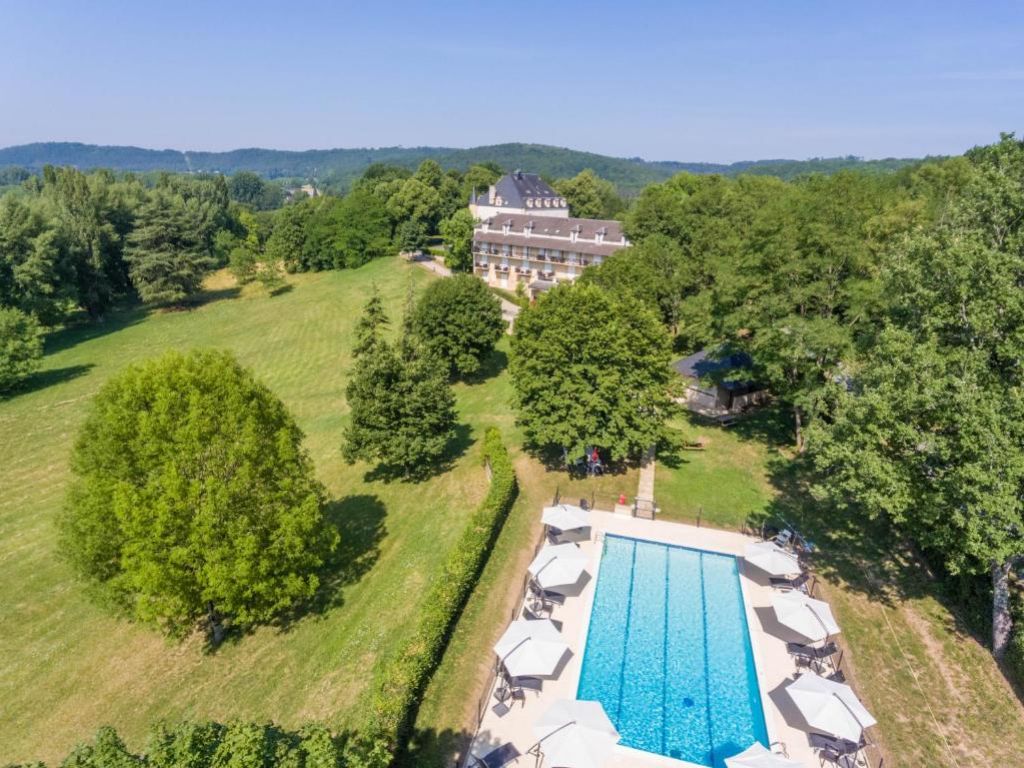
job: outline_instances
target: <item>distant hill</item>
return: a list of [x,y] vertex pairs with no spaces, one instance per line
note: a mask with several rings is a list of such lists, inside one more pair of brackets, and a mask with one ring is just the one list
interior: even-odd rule
[[701,174],[716,173],[731,175],[750,173],[776,175],[786,179],[811,172],[830,173],[849,167],[875,172],[890,172],[919,160],[896,158],[866,161],[856,157],[746,161],[729,164],[647,161],[640,158],[618,158],[545,145],[512,143],[464,149],[433,147],[402,147],[289,151],[254,148],[219,152],[157,150],[126,146],[104,146],[65,142],[47,142],[0,148],[0,167],[15,166],[36,171],[47,165],[71,165],[82,169],[109,168],[118,171],[148,172],[152,171],[233,173],[246,169],[270,178],[305,178],[313,175],[344,188],[373,162],[386,162],[414,168],[424,159],[433,158],[446,168],[464,169],[477,162],[494,162],[508,170],[520,168],[552,178],[571,176],[588,167],[617,185],[623,192],[630,193],[682,171]]

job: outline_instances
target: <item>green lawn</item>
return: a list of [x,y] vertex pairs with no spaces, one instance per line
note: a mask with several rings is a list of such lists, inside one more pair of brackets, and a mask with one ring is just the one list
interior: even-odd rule
[[[389,258],[355,270],[292,277],[293,289],[277,298],[221,286],[204,305],[190,311],[119,314],[99,326],[64,332],[50,339],[43,370],[29,390],[0,404],[0,760],[57,759],[102,724],[113,724],[136,747],[152,722],[162,718],[272,719],[290,727],[315,718],[341,729],[356,726],[374,660],[396,647],[416,618],[417,599],[486,488],[474,442],[486,423],[510,427],[507,376],[499,376],[501,355],[478,383],[457,386],[459,411],[466,425],[461,454],[451,471],[421,484],[368,482],[366,466],[346,467],[339,455],[352,329],[372,284],[380,289],[396,327],[409,282],[419,286],[433,278],[423,270]],[[330,509],[341,522],[346,567],[333,574],[338,583],[323,607],[288,628],[264,628],[211,654],[204,654],[199,636],[175,645],[151,630],[114,618],[93,603],[55,552],[53,522],[67,486],[69,447],[92,396],[107,378],[127,364],[167,349],[200,346],[229,348],[283,399],[307,434],[306,444],[332,499]]]
[[[916,558],[882,526],[833,517],[815,501],[803,483],[790,447],[791,427],[788,414],[770,408],[744,418],[727,429],[688,415],[675,420],[673,438],[660,454],[656,470],[656,500],[663,518],[701,524],[734,529],[758,529],[762,522],[788,520],[819,546],[815,569],[824,578],[823,595],[831,604],[844,631],[839,639],[847,651],[843,668],[881,725],[875,732],[882,739],[886,768],[908,768],[925,765],[946,768],[1020,764],[1024,738],[1024,708],[963,615],[964,607],[947,598],[942,586]],[[701,437],[707,443],[703,451],[682,448]]]
[[[521,492],[419,711],[409,765],[442,764],[472,727],[477,698],[492,661],[490,648],[509,617],[540,528],[539,510],[557,492],[566,498],[587,497],[603,507],[636,492],[636,468],[599,478],[572,481],[523,454],[510,403],[512,389],[505,368],[509,340],[504,338],[479,380],[456,387],[461,420],[467,425],[453,469],[420,485],[368,481],[365,466],[346,467],[339,454],[351,330],[371,285],[377,284],[397,326],[407,287],[435,279],[423,269],[389,258],[354,271],[295,276],[293,290],[272,299],[248,289],[238,296],[226,285],[215,285],[207,304],[187,312],[120,314],[98,326],[62,333],[51,339],[44,367],[32,390],[0,403],[0,759],[55,761],[102,723],[115,724],[135,747],[154,720],[180,717],[274,720],[290,727],[315,718],[341,729],[357,727],[373,663],[399,646],[417,617],[417,599],[485,489],[474,442],[489,423],[502,428],[515,457]],[[265,628],[208,656],[199,637],[173,644],[148,629],[114,618],[92,603],[55,552],[52,522],[66,488],[68,448],[92,395],[107,378],[128,363],[173,347],[216,346],[230,349],[277,393],[296,414],[345,534],[346,567],[334,575],[339,584],[323,607],[287,629]],[[785,416],[768,410],[726,429],[680,416],[671,441],[659,451],[655,494],[664,518],[728,528],[756,527],[764,519],[783,516],[800,525],[821,547],[818,564],[849,650],[846,667],[866,703],[879,718],[889,767],[1016,765],[1024,738],[1024,708],[941,588],[899,543],[820,513],[794,471]],[[699,437],[706,441],[703,452],[682,448]]]
[[[655,497],[663,518],[723,528],[738,529],[764,515],[774,494],[764,464],[764,443],[748,429],[728,430],[713,426],[698,417],[688,414],[676,418],[670,424],[670,439],[659,450],[656,462]],[[753,420],[764,423],[775,417],[773,413],[754,415]],[[693,445],[699,442],[704,445],[704,449],[693,449]]]

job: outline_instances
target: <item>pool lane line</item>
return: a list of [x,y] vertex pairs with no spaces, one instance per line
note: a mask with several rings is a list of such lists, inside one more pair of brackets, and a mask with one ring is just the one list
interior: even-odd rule
[[663,653],[661,666],[662,670],[662,699],[660,736],[661,734],[661,755],[667,755],[666,729],[667,704],[668,651],[669,641],[669,623],[670,575],[670,552],[668,547],[662,547],[665,558],[665,587],[663,633]]
[[710,765],[715,766],[715,750],[712,719],[710,684],[710,675],[708,633],[708,614],[704,565],[704,554],[702,551],[699,562],[702,605],[703,623],[703,640],[704,652],[703,656],[704,662],[705,679],[704,683],[705,693],[707,726],[709,739],[708,743],[710,754]]
[[630,580],[626,610],[626,623],[624,633],[622,660],[620,664],[618,692],[618,702],[616,712],[616,721],[620,720],[623,700],[623,694],[626,660],[629,644],[629,636],[631,625],[633,594],[635,583],[636,556],[637,542],[633,541],[631,545],[631,555]]

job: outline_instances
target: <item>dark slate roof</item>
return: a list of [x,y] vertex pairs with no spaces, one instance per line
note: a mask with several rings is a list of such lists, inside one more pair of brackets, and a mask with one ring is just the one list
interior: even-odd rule
[[[526,208],[526,198],[551,199],[553,203],[557,200],[561,201],[561,196],[537,175],[525,173],[518,171],[502,176],[495,184],[495,193],[502,198],[502,207]],[[551,207],[561,208],[566,207],[559,204]]]
[[621,239],[623,235],[621,222],[614,220],[556,217],[525,214],[511,214],[501,213],[485,220],[490,224],[490,233],[501,232],[505,224],[509,224],[511,233],[522,234],[525,227],[532,223],[531,237],[557,237],[568,238],[571,232],[576,228],[578,237],[585,240],[593,240],[596,234],[603,231],[605,243],[613,243],[621,245]]
[[[685,377],[697,380],[716,378],[731,371],[749,370],[753,364],[751,358],[745,353],[739,352],[713,359],[709,355],[709,350],[705,349],[677,361],[672,366],[676,372]],[[720,384],[728,389],[742,387],[748,385],[749,381],[720,380]]]

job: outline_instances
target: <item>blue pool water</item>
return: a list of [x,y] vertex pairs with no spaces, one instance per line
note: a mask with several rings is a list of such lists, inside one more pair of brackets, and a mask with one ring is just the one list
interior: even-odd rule
[[724,759],[741,751],[756,741],[769,745],[735,557],[609,535],[605,539],[577,698],[600,701],[622,736],[620,744],[716,768],[724,765]]

